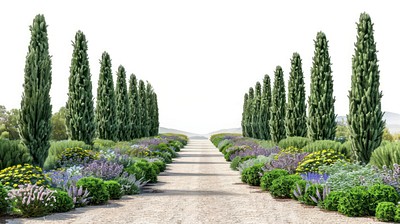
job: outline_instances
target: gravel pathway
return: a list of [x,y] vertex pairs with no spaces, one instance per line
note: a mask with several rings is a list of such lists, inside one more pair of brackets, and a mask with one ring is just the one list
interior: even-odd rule
[[315,207],[303,205],[294,200],[274,200],[269,193],[262,192],[258,187],[250,187],[241,183],[238,172],[230,170],[229,165],[224,159],[221,153],[213,146],[209,140],[190,140],[189,144],[180,152],[180,157],[168,166],[168,170],[159,176],[159,183],[146,186],[143,194],[132,196],[125,196],[122,200],[112,201],[108,204],[103,206],[90,206],[83,208],[79,208],[67,213],[60,213],[34,219],[20,219],[8,220],[8,223],[132,223],[141,223],[145,224],[154,223],[183,223],[187,224],[204,223],[252,223],[256,224],[265,223],[335,223],[376,223],[373,218],[349,218],[338,213],[325,211]]

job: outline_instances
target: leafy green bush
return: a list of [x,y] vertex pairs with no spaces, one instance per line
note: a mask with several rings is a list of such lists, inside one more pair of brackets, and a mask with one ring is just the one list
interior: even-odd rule
[[172,163],[172,155],[168,153],[154,151],[150,153],[153,155],[151,156],[162,159],[164,162],[170,164],[168,163]]
[[287,137],[289,138],[282,139],[278,144],[279,148],[284,149],[285,149],[289,147],[294,147],[300,149],[304,148],[304,147],[312,142],[311,139],[303,137]]
[[57,212],[55,213],[63,212],[67,212],[73,209],[75,205],[74,204],[73,199],[69,196],[67,192],[60,190],[56,190],[53,195],[54,197],[55,195],[55,202],[53,203],[52,212]]
[[153,183],[156,183],[157,181],[157,175],[156,168],[153,166],[157,166],[152,164],[145,160],[142,159],[137,161],[136,162],[124,170],[128,173],[131,174],[133,174],[139,179],[143,178],[144,180],[148,180]]
[[93,148],[97,151],[101,150],[106,149],[114,148],[116,144],[117,143],[111,140],[99,139],[95,139],[93,142]]
[[398,205],[397,204],[394,218],[394,222],[400,222],[400,205]]
[[121,186],[117,181],[109,180],[110,181],[105,181],[104,183],[106,186],[110,196],[110,199],[117,200],[121,198],[123,193],[121,187]]
[[362,186],[357,186],[346,192],[344,196],[339,199],[338,207],[338,211],[344,215],[353,217],[368,216],[369,214],[369,194],[366,188]]
[[296,172],[300,173],[313,172],[318,172],[321,165],[329,165],[334,163],[339,160],[344,160],[346,159],[344,155],[336,152],[336,151],[332,149],[329,149],[325,150],[317,151],[306,156],[296,169]]
[[242,173],[241,176],[242,181],[249,184],[250,185],[255,186],[259,186],[260,184],[260,173],[263,173],[262,168],[264,164],[257,164],[253,166],[245,169]]
[[376,184],[371,187],[368,190],[370,198],[370,203],[369,210],[371,215],[374,215],[377,205],[381,202],[392,202],[397,204],[399,200],[400,199],[398,194],[394,187],[383,184]]
[[315,206],[318,204],[314,201],[313,201],[311,197],[317,198],[317,194],[316,193],[318,188],[318,191],[321,195],[323,191],[323,186],[320,184],[310,184],[307,189],[304,194],[304,195],[301,200],[302,202],[308,205],[312,205]]
[[291,190],[296,182],[302,179],[299,175],[295,174],[291,174],[293,175],[283,175],[272,181],[272,185],[269,188],[271,195],[276,198],[290,198],[292,194]]
[[260,181],[260,185],[262,190],[269,190],[269,189],[271,186],[273,181],[278,178],[282,176],[284,176],[289,175],[288,171],[281,169],[273,169],[275,170],[268,171],[264,173]]
[[233,170],[238,170],[238,168],[239,164],[250,159],[254,159],[257,157],[255,156],[248,156],[240,157],[242,156],[239,156],[235,157],[232,161],[230,165],[230,168]]
[[0,184],[0,216],[6,213],[9,205],[8,206],[8,201],[6,200],[7,196],[7,190],[5,189],[1,183]]
[[14,140],[4,140],[0,139],[0,170],[12,166],[20,164],[29,163],[31,162],[32,158],[30,154],[28,149],[22,144],[21,145],[20,141]]
[[376,212],[376,217],[378,220],[387,222],[394,221],[394,218],[396,214],[396,205],[392,202],[381,202],[377,205]]
[[384,166],[386,166],[392,168],[394,163],[399,164],[400,164],[400,144],[398,143],[387,143],[389,144],[382,145],[373,151],[371,155],[370,162],[369,164],[374,165],[380,168]]
[[51,142],[51,145],[49,149],[48,156],[44,164],[44,170],[56,169],[57,165],[57,161],[62,152],[67,148],[71,148],[78,147],[89,150],[91,149],[91,146],[86,144],[82,141],[64,140],[66,141],[56,141]]
[[242,151],[253,150],[250,146],[244,145],[242,146],[233,146],[226,149],[225,152],[224,157],[226,161],[230,161],[231,160],[230,156],[235,153],[239,151]]
[[166,152],[171,154],[172,158],[176,158],[177,157],[177,153],[165,143],[161,143],[154,147],[154,150],[157,151],[166,153]]
[[157,166],[160,172],[161,172],[165,171],[166,167],[166,163],[161,160],[156,160],[152,162],[153,164]]
[[110,196],[106,186],[103,180],[99,178],[91,177],[84,177],[77,182],[77,187],[81,186],[89,191],[89,195],[91,199],[89,204],[96,205],[105,204],[108,200]]
[[58,156],[58,160],[57,163],[58,167],[69,167],[71,166],[85,164],[97,159],[97,155],[94,151],[85,149],[78,147],[75,147],[71,148],[67,148]]
[[6,168],[0,171],[0,183],[5,186],[9,186],[14,188],[18,188],[19,185],[28,184],[35,184],[39,186],[46,185],[50,184],[49,183],[42,171],[43,170],[39,167],[28,164],[20,165],[21,164]]
[[323,205],[325,209],[332,211],[338,211],[338,206],[340,198],[341,198],[346,195],[345,194],[345,193],[341,191],[331,191],[328,195],[324,201]]
[[348,158],[350,158],[351,154],[351,145],[346,144],[342,144],[342,143],[330,140],[318,140],[309,144],[304,147],[303,148],[304,151],[307,152],[313,153],[314,152],[323,150],[332,149],[336,151],[336,152],[344,155]]

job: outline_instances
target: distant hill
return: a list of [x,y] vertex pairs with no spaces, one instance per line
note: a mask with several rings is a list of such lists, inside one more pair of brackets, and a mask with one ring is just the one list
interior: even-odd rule
[[211,137],[209,136],[220,133],[237,133],[241,134],[242,133],[242,129],[240,128],[231,128],[229,129],[223,129],[216,131],[206,134],[207,137]]
[[[385,112],[384,116],[384,120],[386,120],[386,126],[392,134],[395,133],[400,133],[400,114],[391,112]],[[345,122],[343,123],[347,124],[347,120],[346,116],[338,116],[336,120],[340,123]]]
[[162,127],[159,128],[159,133],[172,133],[181,134],[185,135],[189,137],[195,136],[199,136],[199,134],[192,133],[188,132],[175,129],[166,128]]

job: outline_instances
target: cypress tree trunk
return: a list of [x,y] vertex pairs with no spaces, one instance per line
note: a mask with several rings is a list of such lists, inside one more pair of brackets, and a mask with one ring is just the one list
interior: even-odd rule
[[365,13],[361,13],[357,28],[357,41],[355,44],[355,52],[352,59],[352,84],[349,93],[349,113],[347,117],[350,133],[350,137],[353,151],[358,161],[365,163],[369,162],[372,152],[381,144],[385,123],[383,120],[383,113],[381,110],[381,103],[382,93],[379,89],[380,82],[379,81],[380,76],[379,73],[376,45],[374,38],[373,24],[369,15]]
[[262,92],[260,109],[259,114],[260,112],[259,118],[259,122],[260,138],[265,140],[269,140],[271,139],[269,123],[270,117],[271,97],[271,88],[270,77],[267,75],[265,75],[263,81],[263,88]]
[[129,101],[127,91],[126,76],[126,72],[123,66],[121,64],[118,69],[117,76],[116,91],[115,96],[116,94],[116,113],[118,130],[117,135],[117,139],[121,141],[126,141],[131,140],[131,128],[130,115],[131,117]]
[[82,31],[78,31],[75,36],[75,41],[73,44],[74,49],[72,55],[69,80],[69,87],[68,100],[66,104],[66,123],[69,139],[74,140],[83,141],[87,144],[92,145],[95,132],[94,111],[91,76],[87,51],[88,49],[86,38]]
[[95,114],[96,122],[96,132],[98,138],[116,141],[117,137],[118,130],[116,114],[116,105],[114,87],[112,74],[111,67],[111,60],[109,54],[105,51],[102,55],[99,80],[98,81],[97,97]]
[[243,108],[242,117],[241,125],[242,129],[242,136],[244,137],[248,137],[247,130],[247,122],[246,124],[247,120],[246,122],[247,115],[246,113],[248,97],[248,93],[245,93],[244,98]]
[[253,104],[253,108],[254,110],[251,119],[251,124],[253,136],[254,138],[261,139],[260,135],[259,124],[259,119],[261,103],[261,84],[258,82],[257,81],[255,88],[255,94]]
[[313,65],[311,69],[311,83],[310,94],[308,103],[309,107],[308,122],[308,136],[313,140],[332,140],[335,138],[336,126],[336,116],[334,110],[334,105],[335,99],[333,96],[333,83],[330,58],[328,51],[328,42],[324,33],[323,32],[319,32],[315,41],[315,48],[313,60]]
[[140,80],[139,83],[139,101],[140,107],[139,105],[140,117],[140,136],[138,137],[147,137],[149,136],[148,121],[149,121],[148,106],[147,107],[148,101],[146,92],[146,88],[143,80]]
[[129,84],[129,94],[130,108],[131,116],[130,120],[132,128],[131,135],[131,139],[139,138],[141,136],[141,132],[140,125],[141,124],[140,117],[140,110],[139,97],[137,81],[135,74],[131,74]]
[[279,66],[277,66],[275,72],[274,83],[272,95],[271,109],[270,128],[271,138],[274,143],[278,143],[282,139],[286,137],[285,124],[285,111],[286,103],[285,88],[282,68]]
[[302,64],[300,56],[298,53],[294,53],[291,62],[291,70],[289,78],[288,87],[288,100],[286,110],[286,118],[285,122],[286,134],[289,137],[295,136],[306,137],[307,133],[306,107],[305,100],[305,90],[304,77],[302,69]]
[[254,90],[251,86],[249,89],[249,96],[247,101],[246,112],[246,125],[247,137],[253,138],[252,137],[254,136],[252,131],[251,122],[252,115],[254,110],[253,109],[254,91]]
[[22,95],[21,106],[21,110],[19,120],[19,129],[21,140],[27,147],[32,157],[32,164],[42,167],[47,157],[50,145],[49,141],[52,129],[51,125],[52,107],[49,93],[51,86],[52,78],[51,57],[49,54],[49,49],[47,33],[47,27],[45,19],[43,15],[38,15],[34,18],[32,26],[30,26],[31,38],[26,58],[24,74],[24,91]]

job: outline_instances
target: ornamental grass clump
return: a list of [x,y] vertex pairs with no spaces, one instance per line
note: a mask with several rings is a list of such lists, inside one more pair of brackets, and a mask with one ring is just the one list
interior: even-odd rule
[[41,185],[47,186],[49,183],[40,167],[31,165],[29,164],[25,164],[23,165],[17,165],[10,167],[7,168],[0,171],[0,182],[3,186],[7,186],[15,188],[19,188],[19,185],[28,184],[34,184],[38,186],[43,186]]
[[114,179],[120,175],[123,172],[124,166],[117,163],[111,162],[104,159],[100,159],[102,160],[95,160],[91,162],[86,165],[82,172],[84,176],[91,176],[103,179],[104,180],[109,180]]
[[8,192],[8,199],[13,205],[17,209],[18,209],[22,216],[27,217],[36,217],[43,216],[51,212],[53,208],[55,201],[54,191],[48,189],[43,186],[40,186],[29,184],[25,185],[19,185],[17,189],[13,189]]
[[89,195],[90,192],[86,189],[85,190],[82,186],[78,187],[74,185],[70,185],[67,191],[68,194],[72,199],[75,206],[76,207],[82,207],[86,206],[89,202],[91,198]]
[[318,172],[319,170],[318,168],[322,165],[329,165],[334,163],[339,160],[346,160],[346,158],[343,154],[339,153],[332,149],[326,149],[328,150],[323,150],[312,153],[306,156],[303,160],[299,165],[296,170],[297,173],[314,172]]

